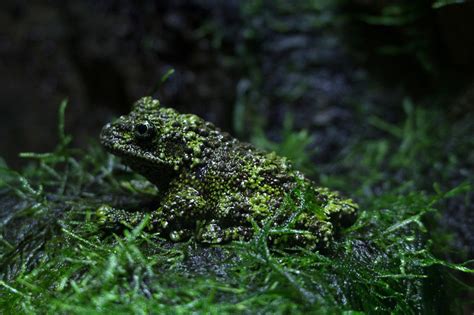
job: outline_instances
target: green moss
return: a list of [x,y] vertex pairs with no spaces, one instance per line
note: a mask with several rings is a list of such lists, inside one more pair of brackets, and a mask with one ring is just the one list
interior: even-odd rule
[[[431,235],[434,228],[426,220],[442,209],[444,200],[473,192],[472,186],[466,183],[454,188],[419,191],[409,186],[390,187],[377,194],[371,193],[379,183],[374,179],[385,175],[390,169],[374,166],[374,173],[367,173],[363,161],[373,151],[369,149],[348,174],[324,178],[326,182],[346,187],[365,187],[353,190],[361,206],[360,215],[352,227],[340,231],[339,235],[324,252],[295,247],[292,251],[281,251],[268,245],[274,240],[284,240],[284,235],[301,235],[306,232],[295,229],[291,220],[279,225],[274,224],[278,214],[267,219],[262,226],[254,225],[255,235],[247,242],[235,242],[225,246],[207,247],[193,243],[169,243],[146,229],[151,217],[144,216],[138,226],[114,233],[102,231],[93,217],[98,205],[113,200],[116,204],[136,205],[156,194],[143,178],[129,171],[116,159],[94,146],[84,152],[70,149],[67,144],[70,140],[61,127],[61,142],[53,153],[23,155],[33,159],[32,164],[22,172],[16,172],[3,165],[0,172],[0,309],[5,314],[58,313],[86,314],[109,313],[257,313],[372,313],[376,310],[381,313],[459,313],[459,305],[451,279],[452,271],[473,274],[472,263],[453,264],[432,255],[439,245]],[[286,198],[281,210],[303,215],[302,207],[310,205],[317,210],[317,200],[311,199],[302,185],[292,193],[298,198]],[[397,150],[400,139],[387,137],[388,151]],[[321,207],[318,215],[328,215]],[[326,226],[318,228],[324,235]],[[397,155],[391,154],[383,157],[389,159]]]

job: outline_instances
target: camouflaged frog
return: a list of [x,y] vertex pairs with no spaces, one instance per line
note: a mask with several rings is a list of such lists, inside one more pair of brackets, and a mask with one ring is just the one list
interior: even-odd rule
[[295,232],[271,236],[271,242],[316,248],[327,244],[340,225],[348,225],[353,220],[357,206],[352,200],[341,198],[337,193],[315,186],[299,172],[294,170],[287,159],[257,149],[251,145],[237,140],[196,115],[179,113],[171,108],[162,107],[157,99],[146,96],[135,103],[131,113],[104,127],[101,134],[101,141],[107,150],[120,157],[124,163],[145,177],[160,190],[160,198],[154,211],[114,209],[105,205],[97,211],[100,222],[111,227],[125,223],[133,226],[137,224],[149,213],[149,228],[174,241],[186,240],[193,236],[200,243],[216,244],[234,240],[247,240],[254,234],[255,224],[261,227],[271,217],[272,226],[283,226]]

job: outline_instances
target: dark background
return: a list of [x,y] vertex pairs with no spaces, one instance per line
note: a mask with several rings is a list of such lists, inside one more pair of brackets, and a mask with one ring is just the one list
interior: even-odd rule
[[0,152],[12,165],[18,165],[17,153],[24,151],[50,151],[56,141],[56,111],[61,100],[68,98],[67,128],[74,136],[77,145],[83,146],[88,138],[96,138],[101,126],[117,114],[127,112],[132,101],[151,92],[167,69],[174,68],[177,72],[169,81],[165,89],[160,90],[160,97],[165,104],[172,105],[183,110],[198,113],[228,128],[238,75],[229,68],[222,65],[224,56],[211,46],[210,41],[197,34],[197,29],[211,19],[229,23],[229,32],[240,23],[236,3],[226,2],[223,8],[213,4],[188,1],[145,1],[140,4],[129,1],[3,1],[0,5],[0,100],[1,132]]
[[[363,17],[382,15],[391,3],[382,1],[331,2],[319,11],[307,5],[308,1],[297,1],[290,5],[274,6],[271,1],[198,1],[7,1],[0,3],[0,153],[12,167],[23,164],[17,156],[20,151],[50,151],[56,143],[56,111],[61,100],[68,98],[67,128],[74,136],[75,145],[85,146],[90,139],[96,139],[102,125],[113,117],[126,112],[133,101],[154,91],[162,76],[172,67],[176,73],[155,93],[165,105],[201,115],[227,130],[234,131],[233,116],[236,104],[244,104],[245,124],[253,124],[252,116],[258,114],[268,131],[279,127],[285,112],[294,112],[297,126],[307,128],[316,135],[319,151],[318,162],[327,160],[350,140],[351,134],[363,132],[366,122],[360,115],[381,114],[394,122],[401,117],[401,99],[407,95],[419,100],[431,94],[449,100],[443,105],[453,107],[451,115],[459,115],[472,110],[473,95],[472,72],[474,61],[474,11],[472,3],[447,6],[437,10],[431,9],[431,1],[397,2],[408,8],[398,21],[368,21]],[[245,139],[247,126],[236,135]],[[365,104],[355,111],[353,103]]]

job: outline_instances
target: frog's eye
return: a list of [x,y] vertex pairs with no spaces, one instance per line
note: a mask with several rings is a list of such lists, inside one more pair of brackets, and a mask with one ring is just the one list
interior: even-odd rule
[[156,131],[154,126],[150,123],[146,121],[136,124],[134,128],[134,132],[137,139],[142,140],[148,140],[152,139],[155,135]]

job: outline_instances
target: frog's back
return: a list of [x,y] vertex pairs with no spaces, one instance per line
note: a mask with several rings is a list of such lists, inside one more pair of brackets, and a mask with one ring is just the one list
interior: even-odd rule
[[284,158],[278,156],[274,153],[267,153],[257,149],[249,144],[236,141],[230,141],[225,145],[216,148],[209,160],[197,170],[197,177],[204,185],[208,199],[218,202],[227,195],[232,194],[238,208],[245,212],[252,212],[265,206],[268,213],[275,211],[282,201],[285,194],[291,191],[295,187],[298,173],[293,170],[289,162]]

